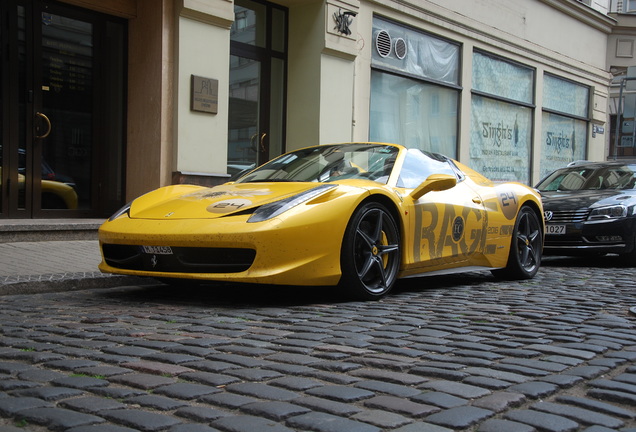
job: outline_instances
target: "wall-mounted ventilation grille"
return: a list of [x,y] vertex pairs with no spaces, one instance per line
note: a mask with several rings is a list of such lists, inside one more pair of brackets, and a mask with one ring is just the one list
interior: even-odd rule
[[392,45],[391,42],[391,38],[388,32],[384,30],[382,30],[377,33],[376,38],[376,49],[378,53],[381,57],[386,57],[390,54]]
[[394,43],[395,54],[397,58],[401,60],[405,58],[407,53],[407,46],[406,41],[402,38],[397,38]]
[[393,51],[396,58],[403,61],[407,54],[407,42],[402,38],[397,38],[393,41],[387,30],[381,30],[376,33],[375,42],[376,51],[380,56],[384,58],[388,57],[391,53]]

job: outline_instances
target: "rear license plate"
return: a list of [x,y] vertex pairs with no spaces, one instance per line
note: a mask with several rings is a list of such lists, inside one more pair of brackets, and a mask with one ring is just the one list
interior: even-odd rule
[[566,225],[546,225],[546,234],[555,235],[561,235],[566,234]]
[[172,255],[173,253],[170,246],[142,246],[143,251],[148,254],[165,255]]

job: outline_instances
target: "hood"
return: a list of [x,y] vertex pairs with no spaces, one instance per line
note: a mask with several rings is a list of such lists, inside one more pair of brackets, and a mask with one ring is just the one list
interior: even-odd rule
[[541,194],[543,204],[545,210],[574,210],[593,207],[600,207],[623,203],[627,205],[633,205],[636,198],[636,191],[632,190],[583,190],[579,191],[558,191],[550,192],[542,191]]
[[217,186],[211,188],[179,185],[165,187],[149,193],[135,200],[131,207],[130,218],[153,219],[212,219],[256,208],[262,205],[288,197],[316,187],[318,183],[275,183],[251,183],[229,184]]

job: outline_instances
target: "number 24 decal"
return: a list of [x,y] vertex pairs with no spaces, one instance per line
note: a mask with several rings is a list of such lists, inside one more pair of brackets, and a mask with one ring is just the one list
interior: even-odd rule
[[500,197],[502,206],[507,206],[511,205],[511,202],[515,204],[516,205],[517,203],[515,195],[513,193],[503,192],[501,194],[500,192]]

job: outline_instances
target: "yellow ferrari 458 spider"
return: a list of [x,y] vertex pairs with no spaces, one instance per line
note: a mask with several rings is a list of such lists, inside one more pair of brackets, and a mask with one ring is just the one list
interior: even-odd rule
[[376,299],[388,293],[399,278],[435,273],[488,269],[498,276],[515,279],[531,278],[538,272],[542,255],[544,226],[540,196],[533,188],[517,183],[496,184],[462,164],[443,156],[392,144],[374,143],[344,143],[310,147],[287,153],[247,173],[234,182],[210,188],[190,185],[167,186],[144,195],[124,207],[101,226],[99,236],[103,259],[99,267],[103,272],[163,278],[308,286],[338,286],[355,298]]

